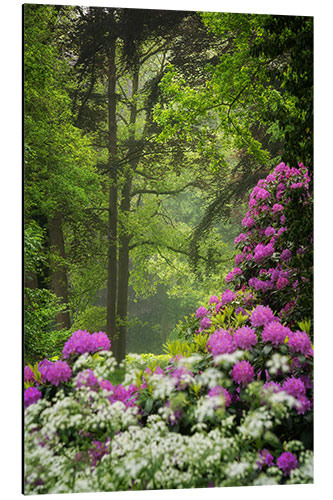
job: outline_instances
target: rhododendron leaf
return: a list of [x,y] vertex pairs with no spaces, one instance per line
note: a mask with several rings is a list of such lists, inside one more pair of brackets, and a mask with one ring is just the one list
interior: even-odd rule
[[267,355],[272,351],[273,347],[272,345],[265,345],[262,351],[264,355]]
[[263,437],[264,441],[273,447],[273,448],[282,450],[281,444],[279,439],[274,433],[270,431],[266,431]]
[[149,399],[146,400],[145,405],[145,411],[148,413],[150,413],[152,409],[153,405],[153,400],[149,398]]
[[302,331],[305,331],[308,335],[310,334],[311,324],[311,319],[306,319],[302,321],[297,323],[299,327]]

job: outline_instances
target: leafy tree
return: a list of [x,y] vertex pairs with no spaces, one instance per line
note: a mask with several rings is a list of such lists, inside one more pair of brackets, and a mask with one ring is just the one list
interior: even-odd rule
[[[24,166],[25,224],[34,221],[46,230],[43,244],[46,251],[46,257],[43,261],[44,275],[38,273],[37,284],[43,288],[51,288],[64,304],[68,304],[68,264],[64,234],[66,225],[70,227],[73,220],[85,222],[84,209],[91,203],[92,197],[98,205],[99,180],[94,167],[95,156],[88,138],[83,137],[79,129],[72,124],[71,103],[66,87],[70,85],[67,62],[63,59],[59,39],[62,31],[58,31],[59,13],[53,6],[24,5],[24,135],[25,145]],[[64,309],[57,314],[58,328],[69,328],[70,324],[69,311]]]
[[[209,32],[217,37],[219,44],[213,37],[204,49],[211,59],[206,58],[206,72],[201,71],[198,79],[189,76],[189,72],[184,70],[181,64],[185,58],[192,71],[195,66],[196,57],[201,49],[172,59],[172,64],[159,85],[166,99],[155,108],[155,118],[161,126],[160,141],[168,140],[170,136],[182,136],[191,144],[195,143],[199,132],[202,139],[199,147],[213,158],[212,168],[223,181],[213,195],[204,217],[193,234],[192,245],[192,263],[197,268],[199,240],[219,217],[229,217],[231,207],[236,206],[257,180],[267,174],[272,165],[283,159],[288,162],[302,161],[312,167],[312,18],[239,14],[203,13],[202,19]],[[186,32],[183,37],[186,42],[195,40],[196,35]],[[235,161],[232,168],[228,168],[230,151],[234,151]],[[216,132],[212,134],[212,126]]]

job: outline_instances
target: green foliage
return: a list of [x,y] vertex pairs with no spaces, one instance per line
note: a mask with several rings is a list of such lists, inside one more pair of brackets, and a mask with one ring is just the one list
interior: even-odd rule
[[27,360],[32,361],[46,357],[51,357],[57,355],[61,352],[64,341],[69,337],[70,333],[66,330],[56,330],[55,318],[56,314],[66,309],[66,306],[60,303],[59,299],[50,291],[46,289],[35,289],[25,288],[24,319],[24,353]]
[[[56,327],[55,318],[58,313],[65,310],[66,306],[61,303],[54,293],[45,288],[31,288],[26,286],[24,290],[24,354],[27,361],[34,361],[46,357],[51,357],[60,353],[64,342],[69,334],[67,331],[55,331]],[[25,280],[27,284],[31,283],[35,278],[37,274],[41,274],[46,261],[45,242],[45,237],[43,232],[36,222],[33,221],[25,226],[24,243]]]
[[97,332],[106,330],[106,308],[99,306],[89,306],[74,317],[73,325],[72,326],[73,330],[84,329],[90,332]]

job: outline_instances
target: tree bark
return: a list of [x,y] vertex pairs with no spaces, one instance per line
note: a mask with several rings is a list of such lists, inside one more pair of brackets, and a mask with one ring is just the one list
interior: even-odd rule
[[107,289],[107,334],[111,341],[111,348],[117,360],[119,360],[118,351],[118,345],[116,319],[117,281],[117,200],[118,193],[117,186],[118,177],[117,170],[117,135],[116,112],[116,64],[115,60],[116,48],[116,40],[114,39],[110,42],[108,57],[108,155],[108,162],[110,183],[109,192],[109,213],[108,236],[108,266]]
[[[65,260],[65,253],[64,240],[62,226],[62,216],[57,212],[49,221],[49,230],[50,246],[55,262],[51,264],[51,287],[57,297],[60,298],[62,303],[67,304],[68,302],[68,284]],[[70,329],[70,319],[69,310],[60,312],[56,315],[57,329]]]

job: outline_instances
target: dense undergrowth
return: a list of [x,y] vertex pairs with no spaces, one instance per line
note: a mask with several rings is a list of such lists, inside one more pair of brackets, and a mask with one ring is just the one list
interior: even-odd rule
[[108,337],[102,332],[76,331],[64,345],[62,358],[55,361],[47,360],[25,367],[25,494],[103,491],[309,483],[313,482],[313,339],[312,316],[312,204],[306,167],[290,168],[281,163],[267,178],[260,181],[250,195],[249,208],[242,222],[245,231],[236,238],[235,268],[226,276],[227,289],[212,298],[178,326],[179,340],[166,342],[164,355],[128,355],[122,367],[117,368]]

